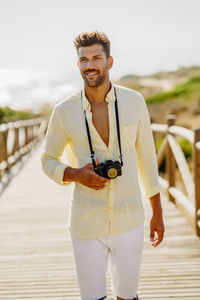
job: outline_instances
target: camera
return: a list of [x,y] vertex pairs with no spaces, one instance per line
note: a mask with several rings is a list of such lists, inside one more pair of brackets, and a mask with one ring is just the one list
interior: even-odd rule
[[121,167],[121,163],[118,161],[113,162],[112,160],[106,160],[106,161],[97,165],[95,169],[95,172],[99,175],[106,178],[113,179],[117,177],[118,176],[122,175]]

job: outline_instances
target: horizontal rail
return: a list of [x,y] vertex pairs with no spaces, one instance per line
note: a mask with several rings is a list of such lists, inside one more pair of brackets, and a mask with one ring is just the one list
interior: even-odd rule
[[162,133],[168,133],[166,132],[173,134],[173,135],[177,135],[185,138],[192,143],[194,143],[194,132],[192,130],[185,128],[184,128],[180,126],[173,125],[169,127],[167,126],[169,125],[161,124],[160,124],[155,123],[151,124],[151,129],[152,127],[153,132]]
[[0,125],[0,132],[3,132],[7,130],[7,129],[18,128],[29,126],[33,126],[39,124],[44,120],[48,120],[50,118],[48,117],[36,117],[38,118],[34,118],[25,120],[20,120],[12,122],[4,123]]
[[194,142],[194,132],[192,130],[178,126],[174,125],[172,126],[170,126],[168,130],[169,133],[180,136],[185,138],[193,144]]
[[164,124],[161,124],[153,123],[152,122],[151,127],[153,131],[154,132],[167,133],[168,126]]

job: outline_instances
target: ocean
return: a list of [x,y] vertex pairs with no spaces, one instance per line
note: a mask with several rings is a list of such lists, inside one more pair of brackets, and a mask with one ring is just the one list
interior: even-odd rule
[[68,84],[66,78],[62,75],[52,75],[48,73],[44,72],[30,71],[26,70],[14,69],[0,69],[0,107],[4,106],[8,106],[13,109],[20,110],[32,111],[37,113],[43,105],[48,104],[53,105],[65,98],[72,93],[78,88],[76,85]]

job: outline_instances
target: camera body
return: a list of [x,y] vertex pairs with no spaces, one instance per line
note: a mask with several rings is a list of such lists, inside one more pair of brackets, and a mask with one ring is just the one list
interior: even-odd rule
[[118,176],[122,175],[121,167],[121,163],[118,161],[106,160],[105,162],[101,163],[96,166],[95,172],[99,175],[106,178],[113,179],[117,177]]

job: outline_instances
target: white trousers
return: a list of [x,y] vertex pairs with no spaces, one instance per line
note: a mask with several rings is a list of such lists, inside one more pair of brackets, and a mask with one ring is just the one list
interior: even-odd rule
[[71,233],[72,242],[76,267],[77,276],[80,290],[80,300],[97,300],[107,295],[106,288],[106,280],[107,264],[108,262],[112,283],[112,290],[116,300],[118,296],[124,299],[132,299],[136,297],[137,293],[139,279],[139,275],[142,257],[143,248],[144,224],[140,224],[140,225],[124,233],[116,235],[110,235],[110,234],[93,239],[87,240],[80,239],[76,237]]

